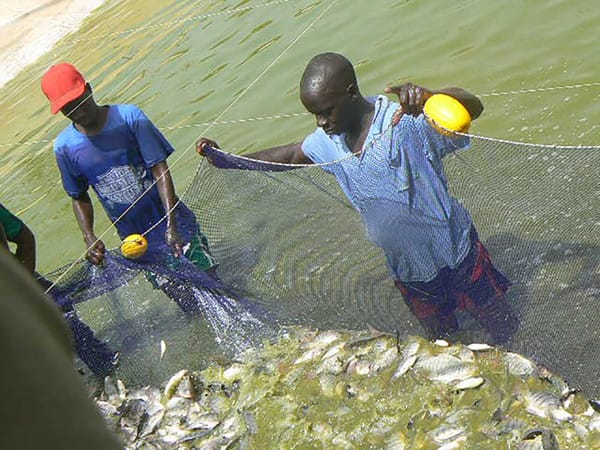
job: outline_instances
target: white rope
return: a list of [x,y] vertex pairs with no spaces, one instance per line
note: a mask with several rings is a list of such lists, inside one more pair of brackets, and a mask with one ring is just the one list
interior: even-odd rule
[[547,144],[543,144],[531,143],[501,139],[472,134],[468,134],[456,132],[457,135],[468,136],[468,137],[487,141],[496,143],[500,143],[509,144],[533,148],[558,149],[579,149],[596,150],[600,149],[600,145],[569,145]]
[[303,112],[301,113],[291,113],[267,116],[262,117],[246,118],[230,120],[209,122],[202,123],[163,127],[164,129],[171,130],[178,129],[191,128],[214,125],[225,125],[236,124],[268,120],[287,118],[305,117],[311,114],[307,112]]
[[[190,124],[166,126],[160,128],[168,130],[208,127],[219,125],[231,125],[269,120],[305,117],[311,114],[307,112],[296,112],[294,113],[284,113],[267,116],[252,117],[227,120],[220,120],[216,119],[211,122],[194,123]],[[525,94],[547,91],[596,87],[600,87],[600,82],[585,83],[544,88],[530,88],[520,90],[477,94],[478,97],[484,97]],[[39,144],[44,144],[51,143],[53,140],[44,139],[39,140],[27,141],[19,141],[12,143],[0,143],[0,147],[5,147],[21,145],[27,145],[31,146]],[[548,147],[548,145],[540,144],[535,144],[517,141],[505,141],[508,142],[524,145]],[[578,148],[581,146],[573,145],[556,146],[562,148]],[[491,137],[485,137],[485,139],[493,141],[504,142],[503,140]],[[599,126],[595,125],[583,134],[584,136]],[[484,138],[481,135],[476,137]],[[592,149],[597,146],[591,146]],[[222,113],[219,117],[223,117]]]
[[141,31],[169,26],[178,25],[182,23],[210,18],[225,15],[233,14],[259,8],[272,6],[282,4],[291,0],[277,0],[271,2],[255,5],[251,5],[214,13],[208,13],[203,15],[187,17],[179,20],[159,23],[117,32],[110,33],[79,39],[71,40],[70,43],[75,43],[84,41],[88,41],[107,38],[108,37],[117,36],[134,33]]
[[592,87],[596,87],[600,86],[600,82],[592,82],[588,83],[583,83],[571,85],[556,86],[552,87],[542,88],[537,88],[525,89],[510,91],[498,92],[494,92],[486,94],[479,94],[478,97],[501,96],[506,95],[510,95],[532,93],[568,89],[575,89]]

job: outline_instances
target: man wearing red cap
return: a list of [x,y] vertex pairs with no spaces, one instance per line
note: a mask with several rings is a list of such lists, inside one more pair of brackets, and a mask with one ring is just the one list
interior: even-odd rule
[[[87,259],[94,264],[100,264],[104,260],[105,244],[96,237],[93,227],[94,214],[87,188],[93,188],[108,215],[122,238],[134,233],[143,234],[148,238],[150,249],[165,242],[176,257],[184,255],[203,271],[214,272],[216,263],[209,250],[206,237],[202,234],[193,212],[178,199],[166,160],[174,149],[152,122],[137,106],[128,104],[98,105],[93,98],[91,86],[74,66],[68,63],[53,65],[41,79],[42,90],[50,101],[52,114],[61,112],[73,122],[59,134],[54,144],[54,150],[64,189],[72,199],[74,212],[88,249]],[[185,312],[188,308],[174,298]]]

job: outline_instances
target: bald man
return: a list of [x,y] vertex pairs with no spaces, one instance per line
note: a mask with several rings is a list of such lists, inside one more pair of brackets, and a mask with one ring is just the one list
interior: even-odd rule
[[[335,176],[341,188],[363,219],[370,239],[384,250],[391,274],[407,305],[431,338],[445,337],[459,329],[455,311],[459,308],[470,312],[490,334],[495,343],[505,343],[515,331],[519,322],[504,296],[510,284],[507,278],[493,266],[489,255],[479,239],[470,215],[460,202],[449,194],[441,158],[455,151],[469,147],[469,137],[440,134],[423,116],[423,107],[428,98],[437,93],[450,95],[464,105],[474,120],[482,114],[483,106],[477,97],[460,88],[452,87],[434,91],[411,83],[386,88],[386,92],[398,95],[399,103],[392,102],[382,95],[366,98],[361,94],[353,66],[344,56],[334,53],[324,53],[311,58],[300,80],[300,99],[306,110],[316,117],[317,129],[302,141],[263,150],[245,156],[256,160],[293,164],[324,164],[322,168]],[[197,151],[216,165],[211,147],[219,149],[217,142],[202,137],[197,144]]]

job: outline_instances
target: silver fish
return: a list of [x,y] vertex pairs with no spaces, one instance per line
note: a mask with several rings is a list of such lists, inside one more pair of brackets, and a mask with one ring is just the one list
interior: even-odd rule
[[528,359],[518,354],[510,352],[508,352],[504,355],[504,359],[508,369],[509,373],[519,376],[528,376],[533,374],[536,370],[535,364]]
[[450,426],[443,424],[431,432],[431,436],[434,441],[435,442],[440,445],[447,443],[452,440],[454,440],[460,436],[465,432],[464,428],[458,427]]
[[467,346],[470,350],[477,352],[480,351],[487,351],[493,349],[494,347],[484,343],[472,343]]
[[540,417],[550,417],[558,421],[563,421],[571,419],[571,414],[563,409],[559,398],[554,394],[547,392],[537,392],[525,395],[526,410],[531,413]]
[[424,358],[420,358],[417,364],[418,367],[424,368],[429,371],[429,378],[435,381],[439,381],[445,383],[449,383],[453,381],[462,380],[471,377],[474,373],[474,367],[466,364],[458,358],[445,354],[441,354],[436,356]]
[[169,400],[173,395],[184,377],[189,374],[187,369],[182,369],[170,378],[167,382],[164,389],[164,396],[165,400]]
[[456,390],[461,390],[472,389],[480,386],[484,383],[484,379],[481,377],[473,377],[462,380],[455,385]]
[[166,343],[164,340],[160,340],[160,358],[158,359],[162,360],[164,355],[166,351]]
[[388,367],[397,359],[398,355],[398,351],[396,347],[393,347],[388,349],[382,354],[376,357],[373,366],[374,372],[378,372]]
[[322,357],[323,360],[330,358],[339,354],[343,349],[345,345],[345,343],[341,342],[337,343],[328,349]]
[[590,420],[588,427],[590,431],[596,431],[600,432],[600,416],[596,416]]
[[466,441],[466,437],[465,436],[461,436],[457,438],[457,439],[447,443],[439,447],[437,450],[456,450],[461,449],[461,450],[465,448],[464,443]]
[[299,364],[305,363],[317,358],[318,357],[324,352],[324,347],[320,346],[315,347],[311,348],[294,361],[294,364],[298,365]]
[[418,356],[414,354],[401,361],[396,370],[392,376],[392,379],[396,379],[402,376],[410,370],[414,365],[418,358]]
[[188,375],[184,375],[181,380],[175,391],[178,396],[188,399],[194,400],[196,396],[196,388],[191,377]]
[[220,420],[218,415],[213,413],[203,413],[201,414],[189,414],[186,419],[186,427],[189,429],[195,429],[212,430],[220,424]]
[[412,341],[407,344],[402,350],[402,355],[406,358],[417,354],[418,351],[420,346],[419,342],[415,341]]
[[138,427],[138,437],[143,437],[152,434],[160,425],[164,417],[165,413],[165,409],[163,405],[157,402],[150,406],[143,417]]

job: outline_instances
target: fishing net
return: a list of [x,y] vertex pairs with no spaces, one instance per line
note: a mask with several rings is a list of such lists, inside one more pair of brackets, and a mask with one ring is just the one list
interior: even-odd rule
[[48,293],[63,310],[73,333],[77,355],[98,378],[110,374],[110,360],[115,352],[119,352],[119,377],[136,385],[159,384],[180,368],[199,369],[205,367],[207,358],[219,356],[231,357],[274,336],[276,332],[273,320],[253,302],[235,294],[215,276],[208,275],[183,256],[175,260],[167,246],[159,245],[151,246],[143,257],[135,260],[127,259],[114,250],[108,251],[101,266],[95,266],[87,262],[65,266],[46,276],[47,281],[55,283]]
[[[73,304],[80,319],[94,329],[97,336],[122,353],[119,377],[140,384],[162,381],[176,369],[202,367],[206,360],[221,354],[231,355],[275,335],[279,325],[298,324],[324,329],[329,328],[362,329],[372,327],[404,336],[424,333],[420,325],[410,312],[393,282],[382,249],[373,242],[373,232],[338,185],[331,165],[290,166],[259,162],[213,149],[213,166],[203,158],[195,177],[182,198],[195,213],[220,264],[216,280],[184,260],[175,265],[166,248],[143,261],[130,261],[111,251],[103,268],[81,263],[74,269],[65,267],[48,276],[52,281],[61,279],[52,292],[57,301]],[[493,261],[512,283],[505,297],[518,316],[518,327],[503,346],[525,355],[559,375],[594,399],[600,397],[600,319],[596,313],[600,296],[600,264],[597,166],[600,162],[598,147],[567,147],[528,145],[472,136],[469,149],[448,155],[443,162],[451,193],[466,206]],[[493,342],[486,330],[470,315],[461,311],[458,316],[460,331],[448,337],[452,340]],[[175,295],[155,285],[157,277],[177,286]],[[185,296],[198,313],[188,313],[174,297]],[[372,208],[377,219],[384,217],[386,208]],[[378,178],[365,169],[364,176],[377,182]],[[387,224],[402,230],[402,222]],[[368,151],[378,153],[377,145]]]
[[[202,162],[195,179],[185,194],[185,200],[198,216],[222,264],[220,274],[224,282],[242,295],[256,299],[262,309],[270,311],[279,322],[307,324],[319,328],[364,328],[368,326],[405,335],[424,333],[404,303],[390,276],[382,250],[369,240],[364,222],[345,196],[328,167],[315,165],[298,168],[257,162],[216,151],[212,156],[216,167]],[[600,295],[600,263],[597,166],[600,160],[597,147],[532,146],[471,136],[471,148],[446,156],[444,164],[450,190],[469,210],[483,243],[487,248],[495,265],[513,283],[505,296],[519,317],[519,327],[504,347],[524,354],[563,377],[572,385],[594,398],[599,397],[600,349],[600,318],[596,312]],[[469,314],[459,316],[462,331],[453,336],[458,340],[491,342],[490,337]]]

